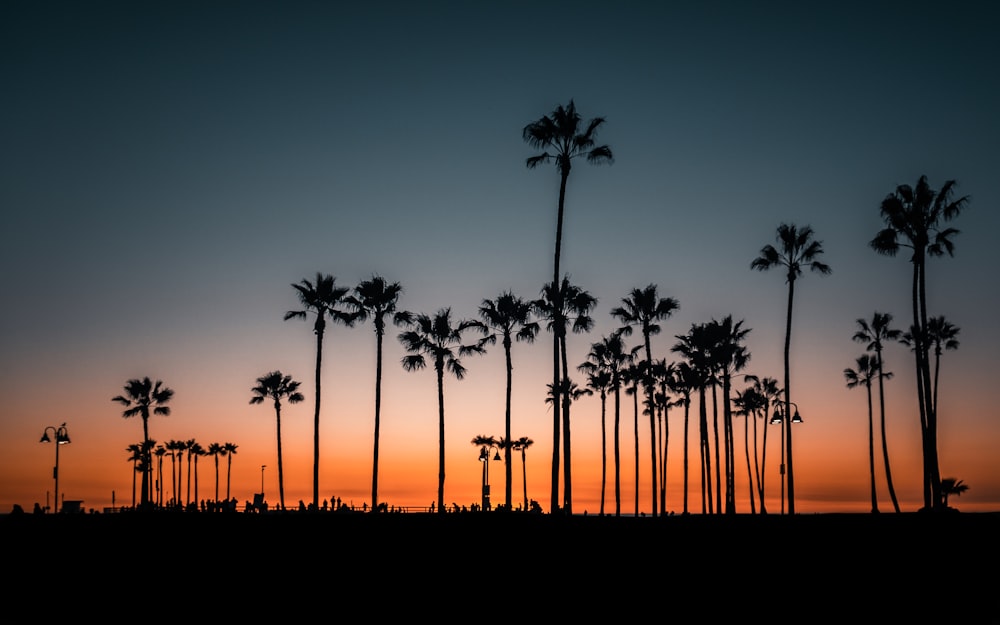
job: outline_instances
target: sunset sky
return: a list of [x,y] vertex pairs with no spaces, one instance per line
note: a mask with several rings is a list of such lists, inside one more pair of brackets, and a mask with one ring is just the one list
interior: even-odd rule
[[[0,514],[52,498],[54,445],[38,444],[44,428],[66,423],[72,443],[61,448],[59,490],[88,509],[132,503],[133,472],[126,448],[142,439],[141,419],[122,419],[122,406],[111,401],[130,378],[150,377],[175,390],[171,416],[150,418],[151,439],[233,443],[231,495],[242,504],[261,489],[276,504],[278,483],[274,409],[249,403],[256,378],[277,369],[299,381],[307,400],[282,410],[286,505],[311,501],[315,343],[310,322],[282,318],[300,307],[291,284],[323,272],[349,288],[376,273],[404,287],[400,308],[428,314],[449,306],[457,318],[474,318],[481,301],[507,290],[531,300],[551,278],[559,180],[554,165],[528,170],[522,127],[574,99],[583,118],[606,117],[597,139],[614,150],[613,165],[575,165],[567,190],[562,269],[598,299],[594,330],[568,339],[571,369],[584,361],[591,346],[619,326],[609,313],[634,288],[652,284],[681,305],[653,340],[654,358],[678,359],[669,349],[692,325],[731,315],[749,329],[747,373],[781,379],[787,285],[781,271],[753,272],[749,265],[783,221],[813,228],[832,274],[805,273],[796,286],[792,344],[792,390],[805,422],[795,428],[796,512],[869,511],[868,417],[865,390],[845,387],[843,372],[865,348],[852,340],[859,319],[888,311],[899,329],[911,325],[909,255],[878,256],[868,243],[883,226],[878,210],[883,197],[926,174],[936,189],[952,178],[971,202],[956,220],[955,257],[932,258],[928,266],[929,311],[960,327],[960,346],[941,357],[939,445],[941,473],[971,487],[948,503],[965,511],[1000,511],[1000,417],[992,393],[999,350],[995,187],[1000,161],[997,7],[981,2],[364,2],[15,2],[0,6],[0,207],[4,215],[0,256]],[[361,505],[371,499],[376,338],[370,324],[328,327],[324,349],[319,496]],[[390,506],[426,506],[438,496],[437,396],[433,370],[404,372],[397,327],[385,340],[379,493]],[[482,469],[472,437],[504,434],[504,356],[499,343],[484,355],[465,357],[466,379],[445,378],[447,504],[479,501]],[[549,509],[553,421],[544,386],[551,381],[551,336],[544,331],[537,342],[514,346],[513,435],[535,440],[527,455],[527,495]],[[920,442],[912,355],[904,345],[886,348],[888,441],[895,491],[905,512],[922,507]],[[598,511],[601,483],[601,406],[595,395],[572,405],[574,511]],[[683,408],[669,413],[667,510],[682,507]],[[622,396],[622,511],[634,511],[633,404]],[[778,428],[770,428],[766,469],[769,512],[780,508]],[[640,416],[640,511],[649,512],[648,418]],[[742,418],[737,422],[737,511],[749,512]],[[695,419],[691,421],[690,509],[700,513]],[[199,499],[215,498],[214,459],[199,459]],[[613,409],[608,401],[608,510],[614,511]],[[503,464],[489,466],[494,504],[503,501]],[[880,455],[876,466],[881,511],[892,512]],[[522,500],[520,457],[514,456],[514,504]],[[220,458],[220,498],[226,494],[226,458]]]

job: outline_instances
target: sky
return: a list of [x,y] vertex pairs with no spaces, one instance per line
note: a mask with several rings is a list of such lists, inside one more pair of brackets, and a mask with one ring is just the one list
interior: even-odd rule
[[[151,377],[174,390],[170,415],[149,418],[150,438],[237,444],[237,453],[219,460],[219,497],[226,497],[226,462],[231,461],[230,495],[242,503],[262,488],[273,505],[278,492],[276,422],[272,406],[249,404],[257,378],[277,369],[299,381],[306,400],[282,409],[285,504],[312,500],[315,341],[310,322],[282,318],[300,307],[292,285],[322,272],[348,288],[377,274],[404,287],[399,308],[428,315],[448,307],[457,319],[476,318],[479,305],[506,290],[532,300],[551,279],[559,179],[554,165],[528,169],[523,127],[573,100],[584,120],[605,117],[596,140],[614,151],[612,165],[575,164],[569,179],[561,266],[572,282],[597,297],[593,330],[568,338],[571,367],[620,324],[609,313],[633,289],[651,284],[680,305],[652,341],[654,358],[678,359],[670,349],[693,325],[730,316],[749,328],[747,373],[781,380],[787,286],[781,271],[753,272],[749,265],[783,222],[812,227],[832,274],[805,273],[796,284],[791,351],[793,397],[804,420],[793,436],[797,513],[870,511],[866,391],[846,388],[843,372],[865,349],[851,339],[859,320],[886,311],[903,330],[911,324],[909,257],[876,255],[868,243],[883,226],[878,207],[885,196],[925,174],[935,189],[952,179],[969,204],[956,220],[955,255],[929,261],[928,310],[960,327],[960,346],[940,359],[940,472],[970,486],[950,503],[964,511],[1000,511],[1000,421],[991,392],[1000,345],[994,237],[1000,222],[990,190],[1000,163],[997,8],[980,2],[620,2],[29,2],[13,1],[0,7],[0,209],[4,214],[0,254],[0,513],[51,500],[55,446],[38,443],[44,429],[65,423],[72,442],[59,449],[59,496],[95,510],[133,502],[133,471],[126,448],[142,440],[142,423],[111,401],[131,378]],[[324,338],[319,496],[361,506],[371,499],[376,339],[371,325],[330,326]],[[433,370],[404,371],[397,327],[385,339],[378,498],[392,506],[427,506],[438,497],[438,404]],[[504,434],[504,353],[499,345],[463,360],[467,376],[445,378],[445,502],[478,503],[483,473],[473,437]],[[553,419],[544,395],[551,380],[551,334],[536,340],[514,345],[512,435],[535,441],[512,468],[514,505],[526,495],[549,510]],[[912,358],[905,345],[886,346],[886,432],[894,487],[903,512],[922,507],[920,441]],[[575,402],[572,414],[574,512],[598,512],[601,493],[601,404],[596,395]],[[623,396],[620,416],[622,513],[635,511],[634,405]],[[667,510],[681,511],[683,491],[683,408],[669,411]],[[768,511],[780,509],[778,428],[771,426],[765,469]],[[736,511],[750,512],[742,419],[737,420]],[[640,415],[639,511],[649,512],[648,419]],[[608,401],[606,510],[614,511],[614,411]],[[209,456],[198,459],[198,499],[215,499],[216,466]],[[700,513],[695,427],[691,425],[690,509]],[[892,510],[880,455],[876,471],[880,510]],[[489,467],[494,504],[503,501],[504,466]],[[167,456],[164,499],[172,497]]]

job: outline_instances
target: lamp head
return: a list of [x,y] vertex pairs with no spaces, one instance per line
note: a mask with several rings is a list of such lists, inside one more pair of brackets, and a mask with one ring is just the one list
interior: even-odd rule
[[480,461],[485,461],[489,459],[488,452],[486,448],[482,447],[480,451],[479,458]]
[[40,442],[47,443],[52,441],[49,437],[46,429],[43,433],[43,435],[40,440]]
[[499,451],[497,451],[494,456],[493,460],[497,461],[501,461],[502,459],[499,453]]
[[803,420],[800,415],[798,410],[796,409],[794,414],[791,420],[792,423],[801,423],[804,421]]

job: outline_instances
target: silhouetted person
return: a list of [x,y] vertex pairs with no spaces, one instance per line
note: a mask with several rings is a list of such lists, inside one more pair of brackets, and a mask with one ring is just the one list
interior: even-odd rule
[[39,503],[35,501],[33,509],[33,514],[40,515],[38,514],[43,514],[44,512]]

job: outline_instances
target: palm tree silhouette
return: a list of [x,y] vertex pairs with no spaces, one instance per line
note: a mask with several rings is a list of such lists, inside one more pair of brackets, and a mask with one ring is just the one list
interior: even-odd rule
[[[185,452],[186,450],[188,455],[187,464],[187,478],[186,501],[186,505],[191,506],[192,470],[193,460],[196,454],[195,447],[201,448],[200,447],[195,439],[188,439],[185,443]],[[195,498],[197,501],[197,491],[195,494]]]
[[196,506],[199,499],[199,475],[198,470],[199,458],[207,454],[206,449],[196,442],[189,448],[189,463],[192,457],[194,458],[194,500]]
[[655,402],[658,413],[658,418],[660,422],[658,444],[658,455],[660,510],[662,515],[666,515],[666,491],[667,457],[669,438],[669,423],[668,419],[670,407],[680,405],[680,402],[671,402],[668,392],[671,388],[671,383],[676,374],[676,363],[667,363],[666,359],[660,359],[653,362],[652,373],[654,385],[659,387],[659,391],[655,396]]
[[622,299],[622,305],[611,309],[611,316],[620,320],[625,336],[631,336],[634,326],[638,326],[641,331],[645,353],[645,366],[642,372],[648,413],[649,413],[651,462],[652,516],[657,517],[657,494],[658,488],[655,413],[655,388],[649,368],[653,362],[650,336],[660,334],[661,328],[658,322],[669,318],[679,307],[678,301],[670,297],[659,297],[656,284],[650,284],[643,288],[633,288],[627,297]]
[[[817,259],[823,254],[822,242],[813,239],[814,232],[810,226],[798,227],[794,224],[781,223],[777,228],[776,239],[779,249],[769,244],[762,248],[758,257],[751,262],[751,269],[763,271],[778,267],[784,269],[788,291],[784,351],[784,383],[785,415],[791,414],[790,366],[790,353],[792,318],[795,282],[802,274],[803,268],[807,267],[812,271],[825,275],[831,273],[831,267]],[[795,515],[794,494],[794,476],[792,448],[792,427],[786,427],[785,433],[787,497],[789,514]]]
[[[759,467],[756,471],[756,479],[760,504],[761,514],[766,514],[765,494],[766,472],[766,455],[768,430],[767,426],[770,421],[770,408],[779,404],[782,393],[777,384],[777,379],[770,377],[761,378],[752,374],[744,375],[744,380],[752,384],[755,394],[760,397],[758,416],[763,419],[763,433],[760,454],[760,462]],[[756,426],[756,420],[754,438],[755,444],[754,457],[758,457]]]
[[[744,417],[744,430],[745,452],[748,476],[749,496],[749,501],[752,515],[756,513],[756,501],[755,496],[759,489],[760,471],[757,453],[757,425],[756,420],[766,404],[766,399],[758,392],[754,386],[750,386],[741,391],[737,391],[733,403],[735,409],[734,414]],[[750,436],[749,424],[752,420],[754,425],[754,463],[756,470],[756,492],[755,488],[755,476],[754,469],[751,465],[749,445]],[[748,376],[744,376],[745,381]]]
[[[529,146],[543,151],[526,159],[526,166],[530,169],[551,162],[555,162],[560,178],[552,285],[558,285],[561,274],[560,267],[566,188],[573,160],[582,157],[592,164],[613,163],[613,154],[608,145],[596,145],[597,130],[606,122],[604,117],[593,118],[583,127],[581,118],[572,99],[567,106],[558,105],[552,113],[526,125],[522,131],[522,137]],[[553,397],[553,437],[551,507],[553,512],[559,508],[560,397]],[[567,378],[565,356],[560,368],[560,348],[566,326],[559,317],[562,307],[558,299],[553,302],[553,311],[556,317],[553,321],[553,368],[552,387],[559,386],[561,378]]]
[[301,382],[293,380],[291,376],[283,374],[279,369],[257,378],[256,385],[251,390],[253,395],[249,401],[251,405],[262,403],[266,398],[272,400],[276,417],[276,427],[279,491],[280,509],[285,510],[283,476],[283,465],[281,427],[281,407],[282,399],[286,399],[290,404],[298,403],[304,400],[303,394],[298,391]]
[[[561,511],[566,514],[572,514],[572,479],[570,417],[571,398],[567,395],[569,388],[565,381],[569,379],[566,326],[571,324],[573,333],[589,332],[594,323],[590,314],[597,303],[597,299],[581,287],[571,284],[567,275],[556,289],[554,282],[543,286],[541,298],[531,303],[537,316],[548,321],[547,328],[559,337],[559,342],[562,370],[562,376],[552,387],[562,389],[565,394],[561,397],[552,397],[553,411],[561,409],[564,497]],[[559,509],[558,505],[553,512]],[[554,465],[558,468],[558,462]]]
[[486,353],[482,341],[474,344],[463,344],[463,334],[470,329],[486,332],[485,324],[474,320],[460,320],[453,323],[450,307],[439,309],[433,316],[426,314],[416,314],[407,324],[410,329],[398,335],[398,339],[409,353],[402,358],[401,364],[406,371],[422,370],[427,366],[426,357],[431,359],[436,374],[439,420],[439,442],[438,513],[443,514],[447,511],[444,496],[445,474],[445,425],[444,376],[446,369],[461,381],[467,371],[460,360],[462,356]]
[[601,403],[601,457],[602,461],[601,476],[601,491],[599,515],[604,516],[605,508],[607,473],[607,446],[606,423],[606,414],[607,392],[611,386],[611,373],[605,370],[597,370],[587,374],[589,388],[599,396]]
[[183,441],[172,439],[166,443],[166,449],[171,453],[172,469],[172,492],[171,505],[179,505],[180,501],[179,496],[179,486],[178,481],[180,478],[180,473],[175,466],[179,456],[183,456],[183,451],[186,447]]
[[319,510],[319,469],[320,447],[319,437],[320,427],[321,376],[323,345],[323,340],[326,328],[326,317],[350,327],[360,314],[346,311],[337,307],[343,304],[349,291],[347,287],[336,286],[336,277],[317,272],[314,283],[306,279],[291,285],[296,291],[298,298],[304,309],[288,311],[284,316],[284,321],[292,318],[305,319],[309,313],[313,313],[315,318],[313,329],[316,339],[315,392],[313,458],[313,510]]
[[947,321],[944,315],[928,318],[927,330],[929,346],[933,346],[935,358],[932,393],[934,414],[938,415],[938,387],[941,355],[944,350],[953,350],[958,349],[959,345],[957,338],[960,328]]
[[843,372],[846,381],[846,385],[849,389],[863,386],[867,389],[869,437],[870,486],[872,513],[879,513],[875,480],[874,433],[871,383],[873,378],[881,373],[878,367],[878,359],[866,353],[856,358],[856,368],[845,368]]
[[948,508],[948,499],[950,495],[955,495],[959,496],[970,488],[968,485],[964,484],[962,480],[956,480],[956,478],[943,478],[941,481],[941,491],[945,508]]
[[143,446],[142,451],[145,455],[142,459],[143,475],[140,501],[141,507],[147,507],[150,503],[150,470],[152,465],[150,453],[148,422],[150,415],[170,416],[170,407],[166,405],[174,395],[173,390],[164,386],[161,380],[157,380],[154,384],[149,377],[129,379],[124,386],[124,394],[113,397],[112,401],[122,404],[125,408],[122,414],[123,418],[141,417],[143,430]]
[[[486,337],[488,344],[495,344],[497,333],[500,334],[505,356],[506,368],[505,419],[505,441],[511,441],[511,407],[513,366],[511,353],[513,341],[522,341],[533,343],[540,329],[539,323],[531,320],[533,309],[531,302],[521,299],[508,290],[503,292],[494,299],[484,299],[479,308],[479,316],[486,326],[496,332]],[[512,504],[512,491],[511,444],[504,445],[505,461],[505,505],[509,511]]]
[[884,388],[883,380],[890,378],[892,374],[884,371],[883,350],[883,341],[888,340],[897,341],[901,336],[901,330],[889,327],[892,320],[892,315],[875,311],[870,323],[864,319],[857,319],[858,329],[853,336],[854,341],[866,344],[866,349],[875,353],[874,371],[878,372],[881,436],[882,452],[888,488],[895,512],[900,513],[900,509],[893,484],[887,445],[885,413]]
[[223,446],[225,454],[227,457],[227,481],[226,496],[227,500],[231,498],[230,486],[231,470],[232,458],[237,452],[238,445],[227,441]]
[[683,449],[683,503],[682,514],[689,514],[688,506],[689,496],[689,439],[690,401],[692,392],[699,388],[699,375],[689,362],[682,361],[676,364],[675,373],[669,384],[674,393],[681,394],[684,408]]
[[[712,479],[707,417],[707,387],[713,380],[713,368],[712,351],[714,340],[706,324],[692,324],[687,335],[674,335],[679,340],[670,350],[680,354],[687,360],[685,375],[690,377],[685,382],[692,388],[697,389],[699,397],[699,443],[702,505],[702,513],[712,514],[711,485]],[[685,459],[685,513],[687,513],[687,459]]]
[[[622,382],[625,388],[625,394],[632,398],[633,408],[633,425],[634,483],[634,516],[639,517],[640,446],[639,441],[639,387],[643,380],[643,370],[645,366],[645,361],[638,362],[633,359],[629,365],[621,373]],[[633,356],[641,350],[641,344],[632,348],[630,352]]]
[[137,476],[140,471],[141,463],[143,459],[142,451],[143,445],[141,442],[129,445],[126,449],[129,455],[127,461],[133,464],[132,474],[133,478],[132,483],[132,507],[136,508],[136,486]]
[[524,500],[524,511],[528,511],[528,501],[526,483],[526,450],[535,443],[531,438],[523,436],[513,441],[511,445],[514,451],[520,451],[522,460],[522,477]]
[[952,238],[960,232],[943,224],[957,217],[970,201],[969,195],[952,200],[956,182],[949,179],[938,192],[931,188],[926,175],[922,175],[914,188],[906,184],[900,185],[880,203],[880,214],[887,227],[878,232],[869,245],[879,254],[895,256],[902,246],[912,249],[912,303],[914,352],[916,364],[918,401],[921,426],[924,470],[923,481],[924,508],[935,509],[943,506],[937,447],[937,417],[933,402],[927,337],[928,321],[926,298],[926,262],[928,257],[953,255],[954,245]]
[[491,458],[489,453],[492,449],[502,447],[507,440],[499,441],[493,436],[477,435],[471,441],[472,444],[481,447],[480,460],[483,464],[482,477],[482,511],[490,510],[488,467]]
[[398,326],[408,323],[413,316],[407,311],[397,311],[398,300],[403,291],[402,286],[397,282],[389,283],[382,276],[374,275],[370,279],[360,282],[354,289],[353,294],[346,297],[345,301],[357,314],[360,320],[373,319],[376,337],[376,370],[375,393],[374,438],[372,482],[372,511],[379,511],[378,485],[380,433],[381,389],[383,354],[383,344],[386,327],[386,317],[391,315],[392,322]]
[[156,499],[158,507],[162,507],[163,501],[163,484],[162,473],[163,457],[166,453],[166,447],[159,445],[155,448],[154,453],[157,457],[157,486],[156,490],[158,495]]
[[219,455],[224,453],[224,449],[220,443],[214,442],[209,444],[205,454],[213,457],[215,470],[215,484],[214,501],[219,502]]
[[734,434],[732,422],[731,391],[733,374],[744,369],[751,357],[745,346],[741,344],[751,330],[743,328],[743,320],[734,323],[731,315],[727,315],[720,321],[712,320],[709,325],[716,340],[713,350],[713,358],[718,370],[722,389],[723,403],[723,416],[725,459],[726,495],[725,511],[729,514],[735,514],[735,463]]
[[620,395],[623,382],[623,372],[627,369],[634,359],[634,353],[626,350],[620,333],[615,332],[603,337],[600,341],[592,343],[591,348],[586,361],[577,366],[579,370],[589,376],[602,374],[607,374],[610,378],[607,388],[614,393],[614,453],[615,475],[615,517],[621,516],[621,477],[620,473],[621,463],[620,440]]

